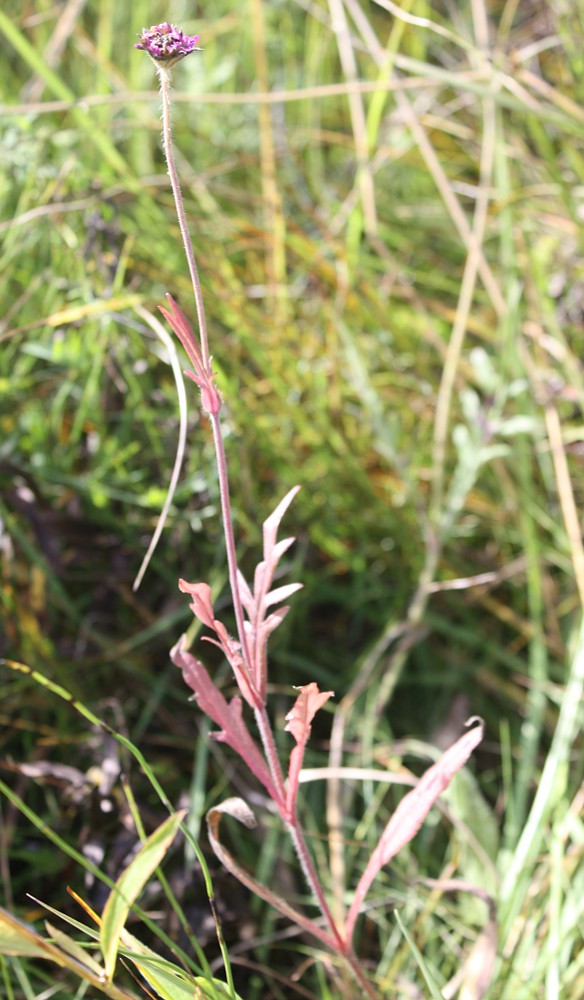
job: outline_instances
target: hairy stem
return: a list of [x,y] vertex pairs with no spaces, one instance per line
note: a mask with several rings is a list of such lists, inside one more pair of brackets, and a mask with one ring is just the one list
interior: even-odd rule
[[345,941],[338,928],[328,904],[318,877],[301,828],[295,815],[286,824],[302,869],[308,884],[313,893],[321,911],[328,923],[339,952],[345,955],[346,951]]
[[281,796],[282,803],[286,803],[286,794],[283,776],[277,752],[273,733],[270,721],[264,706],[255,710],[255,718],[270,771],[272,777]]
[[[163,138],[163,147],[194,294],[203,361],[208,374],[212,374],[211,359],[209,353],[206,317],[198,270],[188,226],[173,150],[171,123],[171,79],[169,70],[157,65],[159,77],[162,108]],[[237,579],[237,561],[233,527],[226,456],[220,422],[218,414],[210,414],[217,462],[223,523],[231,591],[237,626],[237,630],[244,661],[251,678],[252,668],[244,625],[244,617]]]
[[242,653],[250,678],[253,678],[251,659],[244,626],[244,616],[237,578],[238,569],[232,517],[227,466],[224,444],[220,422],[219,414],[211,414],[210,418],[212,426],[219,480],[222,514],[230,584],[239,639]]
[[208,345],[208,339],[205,310],[197,265],[187,222],[179,179],[175,163],[172,139],[171,118],[171,79],[170,70],[157,63],[157,68],[160,84],[160,92],[162,108],[162,130],[163,148],[174,199],[181,233],[194,293],[203,359],[206,368],[211,375],[211,364]]

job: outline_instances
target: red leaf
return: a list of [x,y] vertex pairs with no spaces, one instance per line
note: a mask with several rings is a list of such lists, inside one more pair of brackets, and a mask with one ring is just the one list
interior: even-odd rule
[[222,844],[219,835],[222,816],[226,814],[233,817],[249,829],[256,826],[255,817],[245,802],[238,798],[231,798],[212,808],[207,814],[207,824],[210,843],[216,855],[225,867],[256,896],[264,900],[282,913],[291,924],[297,926],[315,937],[330,950],[338,950],[337,942],[333,936],[322,929],[317,922],[311,920],[301,912],[293,908],[288,901],[263,884],[256,881],[235,859]]
[[[271,558],[276,541],[276,537],[278,528],[283,516],[294,498],[300,489],[300,486],[294,486],[285,496],[280,502],[272,513],[263,523],[264,557],[266,561],[274,565],[279,557],[279,554],[275,560]],[[286,539],[285,542],[291,544],[290,540]]]
[[200,374],[203,368],[203,361],[200,347],[197,338],[188,321],[185,315],[177,304],[169,294],[167,294],[167,299],[169,303],[170,309],[159,306],[160,311],[168,321],[171,327],[180,340],[198,375]]
[[237,684],[244,698],[249,705],[255,708],[261,703],[257,692],[254,688],[247,668],[240,653],[240,644],[230,636],[225,627],[219,620],[215,619],[211,599],[211,589],[208,584],[201,582],[192,584],[180,578],[178,587],[182,592],[190,594],[193,600],[190,606],[192,611],[201,622],[213,630],[217,636],[219,641],[204,636],[209,641],[218,646],[222,650],[233,670]]
[[414,788],[401,801],[388,823],[376,847],[373,852],[357,887],[347,920],[347,936],[350,941],[360,908],[372,882],[382,867],[388,863],[416,834],[437,798],[448,785],[455,774],[464,764],[483,737],[484,724],[474,716],[468,723],[479,721],[479,725],[472,728],[444,753],[437,763],[428,769]]
[[266,596],[264,600],[264,607],[267,608],[275,604],[285,600],[292,595],[302,589],[303,585],[299,583],[292,583],[271,590]]
[[301,588],[302,584],[290,584],[270,590],[279,559],[292,544],[295,539],[289,538],[276,542],[277,532],[282,518],[300,487],[295,485],[286,495],[263,523],[263,558],[256,566],[252,589],[238,572],[238,587],[241,600],[249,620],[245,625],[247,644],[250,663],[250,683],[256,693],[261,706],[265,706],[267,686],[267,644],[270,633],[279,625],[286,613],[284,609],[268,617],[267,610],[274,605],[284,600]]
[[214,383],[214,374],[205,365],[200,345],[185,315],[170,295],[166,295],[171,309],[159,308],[180,340],[194,368],[194,372],[187,371],[185,374],[195,382],[201,391],[201,399],[203,407],[209,414],[217,414],[221,407],[221,397]]
[[196,616],[202,623],[215,630],[215,624],[213,608],[211,598],[211,587],[206,583],[202,582],[191,584],[181,578],[179,581],[179,589],[184,593],[189,594],[192,598],[191,609]]
[[242,706],[240,698],[235,698],[229,703],[211,679],[203,664],[184,648],[183,636],[171,651],[171,660],[181,669],[185,681],[194,691],[197,702],[202,710],[220,727],[220,732],[213,734],[215,738],[228,744],[244,761],[252,772],[265,787],[269,795],[281,810],[285,806],[273,781],[264,758],[250,734],[242,717]]
[[291,710],[286,716],[287,724],[284,731],[290,732],[296,741],[297,745],[291,752],[289,765],[287,799],[287,806],[289,817],[294,815],[300,772],[302,765],[305,747],[311,731],[311,723],[316,713],[335,692],[320,692],[315,681],[307,685],[298,688],[299,694]]

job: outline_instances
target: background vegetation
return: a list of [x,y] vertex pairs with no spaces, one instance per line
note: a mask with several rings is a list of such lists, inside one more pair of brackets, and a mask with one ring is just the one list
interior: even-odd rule
[[[168,19],[199,35],[205,50],[175,71],[175,141],[202,279],[219,383],[227,402],[226,430],[241,558],[250,568],[257,560],[261,522],[292,484],[304,485],[285,522],[298,539],[289,576],[306,584],[274,643],[271,680],[282,720],[294,685],[318,679],[344,714],[344,764],[419,773],[431,747],[448,744],[473,712],[487,720],[486,744],[414,843],[379,882],[361,930],[360,954],[382,997],[419,997],[429,988],[393,915],[395,905],[445,997],[549,998],[584,994],[581,722],[584,566],[578,510],[583,498],[583,382],[584,8],[579,1],[479,0],[391,4],[345,0],[218,0],[214,3],[8,0],[1,11],[0,204],[0,451],[3,657],[24,663],[59,684],[140,747],[173,804],[187,801],[195,834],[208,807],[235,790],[262,806],[257,792],[214,742],[167,653],[192,620],[176,578],[206,579],[222,594],[225,569],[211,441],[192,394],[187,461],[162,541],[138,593],[131,586],[164,499],[177,439],[176,389],[164,351],[137,310],[154,312],[168,291],[192,314],[191,294],[159,141],[158,104],[152,65],[132,46],[141,27]],[[3,905],[30,921],[44,916],[26,892],[78,916],[64,889],[69,883],[99,911],[105,888],[47,839],[38,822],[116,878],[137,838],[122,774],[149,831],[165,814],[133,758],[34,680],[3,667],[0,713],[1,776],[11,794],[1,801],[0,873]],[[209,861],[238,989],[245,998],[340,995],[325,961]],[[374,781],[353,781],[327,808],[343,822],[349,885],[353,885],[400,793]],[[259,835],[236,839],[239,855],[260,877],[294,895],[304,890],[281,832],[264,817]],[[218,952],[197,864],[178,850],[167,869],[195,934],[212,961]],[[7,997],[77,996],[76,984],[39,963],[3,958],[2,975]],[[325,785],[307,783],[305,809],[319,868],[326,871]],[[492,912],[474,895],[446,889],[454,877],[486,892],[496,902],[499,947],[491,970]],[[157,881],[143,905],[171,935],[178,933]],[[309,764],[327,764],[331,714],[322,713]]]

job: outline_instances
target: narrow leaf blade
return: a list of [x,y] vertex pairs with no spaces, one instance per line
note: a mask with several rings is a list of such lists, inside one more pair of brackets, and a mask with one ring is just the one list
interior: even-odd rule
[[403,798],[388,823],[373,853],[357,886],[347,919],[347,935],[351,938],[361,905],[376,875],[416,834],[439,795],[448,785],[455,774],[466,762],[483,737],[484,726],[483,721],[474,717],[466,723],[480,722],[469,730],[444,753],[434,765],[427,770],[414,788]]
[[299,694],[292,708],[286,716],[286,722],[285,731],[290,732],[297,743],[290,755],[288,778],[287,807],[289,816],[294,815],[300,775],[306,743],[310,735],[312,721],[316,713],[334,693],[333,691],[321,692],[315,682],[298,687]]
[[107,979],[111,981],[115,967],[120,938],[129,910],[140,894],[145,885],[161,862],[174,839],[185,815],[183,811],[170,816],[146,841],[117,881],[115,889],[110,893],[103,912],[100,934],[100,939]]
[[430,970],[415,942],[404,924],[398,911],[395,912],[396,919],[401,930],[423,975],[433,1000],[443,1000],[443,995],[438,987]]

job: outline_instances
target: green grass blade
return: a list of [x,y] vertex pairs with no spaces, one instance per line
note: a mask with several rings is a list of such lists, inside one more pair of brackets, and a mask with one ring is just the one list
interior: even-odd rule
[[118,880],[106,903],[103,913],[100,938],[107,978],[111,981],[116,963],[120,935],[125,925],[130,909],[141,893],[145,885],[161,862],[175,838],[185,814],[181,812],[170,816],[146,841]]

